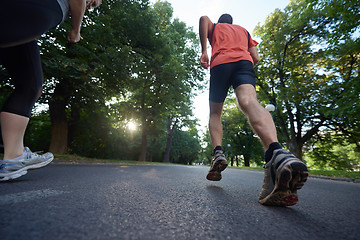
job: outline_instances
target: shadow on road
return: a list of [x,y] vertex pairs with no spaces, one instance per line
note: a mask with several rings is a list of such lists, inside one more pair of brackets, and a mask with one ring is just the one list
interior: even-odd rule
[[226,191],[221,187],[213,185],[210,185],[206,187],[207,191],[212,195],[217,198],[219,197],[223,197],[227,195],[228,195]]

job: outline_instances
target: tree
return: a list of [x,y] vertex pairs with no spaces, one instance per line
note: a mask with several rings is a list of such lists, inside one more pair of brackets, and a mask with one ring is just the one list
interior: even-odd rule
[[199,158],[199,154],[201,150],[200,140],[198,134],[196,127],[193,121],[186,130],[181,130],[177,129],[174,134],[173,142],[173,146],[171,149],[170,156],[171,162],[184,164],[191,165],[195,162],[197,162]]
[[[321,137],[318,137],[315,142],[311,145],[310,151],[306,155],[306,160],[309,167],[316,169],[351,170],[358,168],[360,153],[356,151],[354,145],[344,140],[343,136],[340,134],[332,132],[323,132]],[[318,139],[321,138],[321,140]],[[331,161],[328,160],[331,159]]]
[[[259,96],[262,100],[275,103],[277,107],[275,114],[276,125],[287,146],[297,157],[302,158],[304,144],[316,137],[322,128],[337,128],[350,133],[350,129],[354,130],[350,123],[341,120],[338,115],[330,113],[329,106],[334,106],[334,100],[341,104],[341,108],[346,107],[345,102],[341,103],[337,100],[334,90],[337,84],[333,84],[335,79],[339,80],[334,67],[328,60],[330,56],[327,47],[331,43],[331,39],[339,39],[339,37],[332,38],[332,22],[336,21],[333,16],[327,16],[326,12],[332,5],[327,1],[291,1],[284,11],[277,9],[269,16],[263,26],[257,26],[255,32],[262,40],[259,46],[261,58],[257,68],[258,76],[258,81],[261,91]],[[358,97],[354,99],[350,97],[358,103]],[[345,11],[341,12],[346,15]]]
[[[155,21],[148,23],[152,28],[153,34],[153,44],[152,51],[139,57],[140,64],[133,67],[134,74],[131,80],[136,83],[130,92],[131,96],[126,99],[133,107],[132,111],[141,124],[142,134],[141,148],[139,157],[139,161],[146,161],[147,149],[149,137],[154,139],[156,134],[161,133],[161,130],[168,130],[165,151],[163,161],[169,161],[169,154],[173,135],[178,123],[183,122],[192,114],[190,108],[190,99],[193,92],[202,79],[203,71],[195,71],[199,64],[198,61],[196,35],[187,28],[185,24],[177,19],[171,21],[172,13],[172,9],[170,3],[157,1],[154,5],[153,12]],[[168,125],[173,127],[166,128]]]
[[[168,39],[172,40],[171,55],[173,59],[171,63],[167,65],[167,69],[171,69],[174,74],[173,76],[169,75],[164,77],[169,77],[175,79],[172,89],[176,89],[178,90],[173,92],[172,99],[173,103],[167,106],[168,124],[167,133],[167,142],[163,156],[163,162],[169,162],[169,159],[172,139],[173,135],[179,124],[188,127],[189,117],[193,115],[191,108],[191,99],[195,91],[203,87],[201,81],[203,78],[203,70],[199,68],[198,55],[198,47],[199,45],[195,34],[192,30],[187,28],[185,24],[177,19],[176,18],[169,27],[169,32]],[[173,67],[177,66],[175,70]]]
[[45,35],[40,42],[43,56],[44,74],[47,80],[45,87],[46,99],[49,103],[50,115],[52,122],[52,140],[50,146],[50,150],[55,153],[61,153],[66,152],[68,145],[68,117],[78,115],[70,111],[79,111],[83,108],[90,109],[94,106],[105,106],[106,99],[125,90],[129,84],[128,80],[131,73],[131,65],[137,52],[141,52],[148,45],[136,40],[141,37],[134,32],[134,28],[140,30],[144,29],[143,33],[147,33],[144,22],[151,17],[145,14],[148,8],[148,1],[107,1],[99,8],[90,13],[90,17],[85,19],[82,33],[84,40],[75,45],[68,44],[64,35],[69,27],[69,21],[57,29]]
[[322,17],[316,24],[327,24],[328,33],[321,38],[327,43],[325,50],[325,63],[323,67],[328,74],[328,88],[324,97],[329,99],[329,105],[331,108],[324,109],[324,114],[331,122],[328,127],[333,131],[339,133],[351,143],[355,143],[359,151],[360,149],[360,130],[359,126],[360,104],[359,69],[360,71],[360,39],[358,34],[360,22],[360,17],[358,13],[360,9],[360,5],[358,1],[351,0],[341,1],[336,0],[326,1],[307,1],[318,7],[323,9]]
[[170,160],[170,152],[172,144],[173,137],[175,132],[177,129],[177,124],[179,120],[180,119],[175,119],[174,123],[173,121],[172,123],[172,119],[169,115],[168,120],[167,127],[167,131],[168,137],[167,135],[167,140],[164,153],[163,156],[163,162],[169,162]]

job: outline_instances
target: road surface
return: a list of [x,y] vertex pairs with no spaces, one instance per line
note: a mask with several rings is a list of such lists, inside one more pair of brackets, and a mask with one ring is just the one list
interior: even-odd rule
[[235,169],[225,169],[221,182],[210,182],[205,179],[208,167],[200,166],[165,165],[84,164],[51,164],[44,168],[32,171],[17,180],[0,183],[0,239],[34,239],[38,240],[71,239],[153,239],[262,239],[304,239],[308,240],[319,239],[360,239],[360,184],[356,183],[309,178],[303,189],[299,191],[299,203],[291,207],[268,207],[260,205],[257,198],[262,186],[263,172]]

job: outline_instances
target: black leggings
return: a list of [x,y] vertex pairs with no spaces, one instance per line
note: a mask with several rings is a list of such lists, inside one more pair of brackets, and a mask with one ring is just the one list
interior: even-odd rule
[[[0,64],[10,73],[11,81],[15,88],[14,91],[6,101],[1,111],[8,112],[27,117],[30,117],[31,111],[36,101],[41,93],[43,78],[41,65],[39,48],[35,39],[37,37],[54,27],[61,22],[62,16],[62,11],[56,0],[1,0],[0,15]],[[28,43],[18,45],[11,47],[1,47],[1,46],[18,42],[26,42]],[[0,79],[1,82],[5,79]]]
[[0,48],[0,63],[4,66],[11,76],[11,82],[15,88],[13,92],[6,101],[3,106],[2,112],[8,112],[27,117],[30,117],[31,111],[36,101],[41,93],[43,78],[38,45],[35,40],[31,42],[14,47],[4,48]]

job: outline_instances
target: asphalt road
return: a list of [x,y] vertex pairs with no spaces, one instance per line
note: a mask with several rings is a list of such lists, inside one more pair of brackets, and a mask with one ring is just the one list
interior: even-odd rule
[[32,171],[17,180],[0,183],[0,239],[37,239],[55,240],[60,239],[169,239],[280,239],[322,239],[360,239],[360,184],[356,183],[309,178],[303,189],[299,191],[299,203],[291,207],[267,207],[259,204],[257,198],[262,185],[263,172],[234,169],[226,169],[220,182],[209,182],[205,178],[208,168],[200,166],[158,165],[74,165],[52,164],[44,168]]

